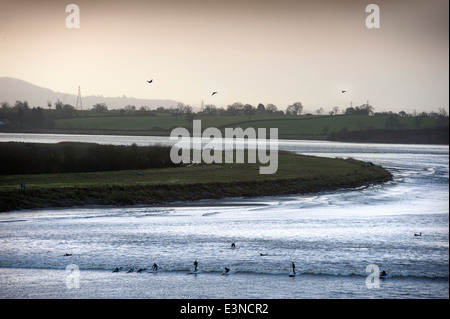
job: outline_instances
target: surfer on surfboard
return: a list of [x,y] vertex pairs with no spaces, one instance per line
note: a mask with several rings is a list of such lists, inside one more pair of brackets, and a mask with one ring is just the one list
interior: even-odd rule
[[198,262],[196,259],[194,262],[194,272],[196,272],[198,267]]

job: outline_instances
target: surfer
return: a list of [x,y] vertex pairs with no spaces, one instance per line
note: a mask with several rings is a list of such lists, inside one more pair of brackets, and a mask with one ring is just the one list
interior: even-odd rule
[[225,267],[224,266],[225,271],[224,274],[228,274],[230,270],[229,268]]
[[194,272],[198,271],[197,270],[198,265],[198,261],[196,259],[194,262]]
[[152,271],[157,271],[158,270],[158,266],[155,262],[152,267]]
[[294,276],[296,274],[295,269],[295,265],[293,261],[292,264],[292,269]]
[[231,248],[235,248],[235,243],[232,243],[231,246]]

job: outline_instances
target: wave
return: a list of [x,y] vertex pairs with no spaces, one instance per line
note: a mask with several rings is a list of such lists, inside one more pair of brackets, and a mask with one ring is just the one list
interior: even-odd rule
[[206,216],[205,217],[214,215],[222,213],[220,212],[209,212],[207,213],[203,213],[202,216]]
[[0,223],[8,223],[19,222],[23,222],[28,220],[20,219],[14,219],[12,220],[8,220],[0,221]]
[[[94,265],[90,264],[83,264],[81,263],[77,265],[81,271],[103,271],[129,273],[154,273],[152,270],[152,265],[121,265],[99,264]],[[298,276],[333,276],[339,278],[353,277],[366,278],[371,274],[363,271],[357,271],[353,270],[345,271],[340,271],[333,269],[296,269]],[[449,279],[449,273],[431,272],[392,271],[388,271],[388,278],[435,279]],[[278,276],[283,276],[291,273],[291,269],[245,268],[229,267],[229,274],[257,275]],[[24,263],[11,264],[7,265],[0,265],[0,268],[6,269],[8,268],[58,270],[65,270],[70,263],[69,261],[67,265],[46,263],[39,265],[28,265]],[[187,273],[192,272],[192,267],[167,267],[158,265],[159,268],[158,273]],[[209,274],[220,274],[224,273],[225,267],[199,267],[198,273]]]

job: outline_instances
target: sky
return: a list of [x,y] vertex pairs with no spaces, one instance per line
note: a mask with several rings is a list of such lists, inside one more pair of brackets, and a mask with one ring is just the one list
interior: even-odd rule
[[[328,113],[336,105],[342,110],[352,105],[357,106],[368,102],[378,111],[436,111],[449,106],[449,0],[321,0],[313,1],[291,0],[69,0],[2,0],[0,4],[0,76],[14,77],[59,92],[77,94],[80,85],[82,95],[124,96],[147,99],[174,99],[199,109],[202,103],[224,107],[235,102],[254,105],[273,103],[282,111],[295,102],[302,102],[305,111],[313,112],[321,107]],[[68,28],[66,6],[72,3],[79,6],[80,28]],[[365,10],[370,3],[379,6],[379,28],[367,28],[366,20],[372,13]]]

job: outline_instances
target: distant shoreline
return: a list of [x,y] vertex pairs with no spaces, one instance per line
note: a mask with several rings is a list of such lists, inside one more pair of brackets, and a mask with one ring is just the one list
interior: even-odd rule
[[[313,134],[279,134],[278,139],[295,140],[311,140],[337,142],[358,143],[374,143],[397,144],[419,144],[442,145],[449,145],[449,126],[444,127],[432,128],[427,128],[416,130],[394,130],[380,129],[331,133],[326,136]],[[101,130],[87,130],[65,129],[23,129],[19,131],[15,130],[10,130],[0,129],[0,133],[22,134],[58,134],[81,135],[112,135],[135,136],[146,136],[169,137],[171,133],[166,131],[128,130],[109,130],[105,129]]]

